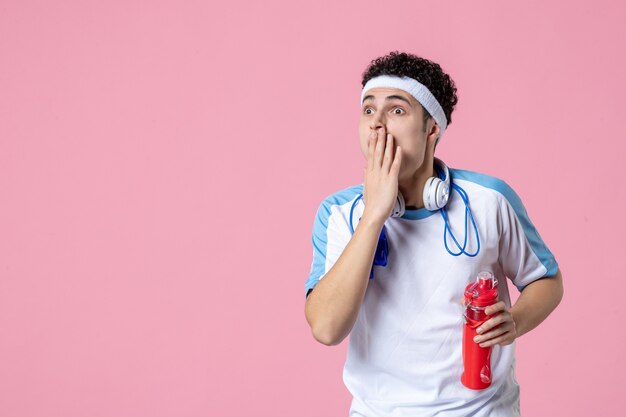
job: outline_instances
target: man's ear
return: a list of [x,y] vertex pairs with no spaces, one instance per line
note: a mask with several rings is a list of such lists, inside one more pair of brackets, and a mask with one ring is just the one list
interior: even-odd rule
[[440,133],[440,129],[439,125],[435,122],[433,118],[429,118],[428,123],[428,132],[427,141],[429,144],[433,143],[433,145],[436,141]]

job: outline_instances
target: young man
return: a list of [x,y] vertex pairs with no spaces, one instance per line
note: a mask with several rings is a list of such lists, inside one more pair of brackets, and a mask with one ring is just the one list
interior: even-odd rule
[[[349,416],[519,416],[519,386],[515,377],[515,339],[536,327],[558,306],[563,294],[562,279],[558,264],[532,224],[519,197],[509,185],[497,178],[471,171],[449,168],[434,156],[435,147],[451,120],[451,114],[457,101],[455,84],[438,64],[411,54],[394,52],[372,61],[362,78],[360,145],[367,162],[363,184],[351,186],[326,197],[318,209],[313,226],[313,258],[310,275],[305,283],[305,314],[315,339],[326,345],[336,345],[351,334],[342,379],[353,397]],[[464,307],[460,302],[466,286],[482,271],[491,271],[498,280],[499,302],[488,307],[485,314],[494,315],[481,326],[475,343],[491,348],[491,386],[481,390],[468,389],[461,382]],[[508,276],[522,293],[512,307],[506,282]]]

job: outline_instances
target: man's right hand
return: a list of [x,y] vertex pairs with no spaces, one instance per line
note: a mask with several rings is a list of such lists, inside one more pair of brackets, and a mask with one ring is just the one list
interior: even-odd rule
[[371,132],[368,143],[368,164],[364,171],[364,185],[363,198],[365,205],[364,215],[374,220],[383,223],[391,216],[398,195],[398,177],[401,165],[402,156],[400,146],[396,147],[394,156],[394,141],[392,135],[387,133],[384,127]]

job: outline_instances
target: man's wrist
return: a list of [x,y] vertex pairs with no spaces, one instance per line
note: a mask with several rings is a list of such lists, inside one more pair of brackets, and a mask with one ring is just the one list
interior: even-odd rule
[[520,337],[523,333],[522,332],[523,323],[520,322],[523,321],[523,313],[519,311],[519,306],[513,305],[509,310],[510,313],[512,318],[515,329],[516,337],[516,339]]
[[382,227],[384,224],[386,219],[376,216],[372,215],[367,212],[364,212],[359,222],[359,224],[363,224],[368,227],[373,227],[382,229]]

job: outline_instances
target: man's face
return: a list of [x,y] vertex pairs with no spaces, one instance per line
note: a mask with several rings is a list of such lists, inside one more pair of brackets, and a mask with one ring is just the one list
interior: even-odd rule
[[[425,155],[427,134],[424,130],[423,117],[423,110],[420,103],[408,93],[396,88],[377,87],[371,89],[366,92],[361,108],[359,128],[360,143],[361,149],[366,160],[367,160],[369,133],[374,130],[378,132],[384,126],[386,131],[394,137],[394,146],[402,147],[402,162],[399,178],[406,178],[412,176],[422,165]],[[427,122],[428,132],[431,129],[433,122],[431,117]]]

